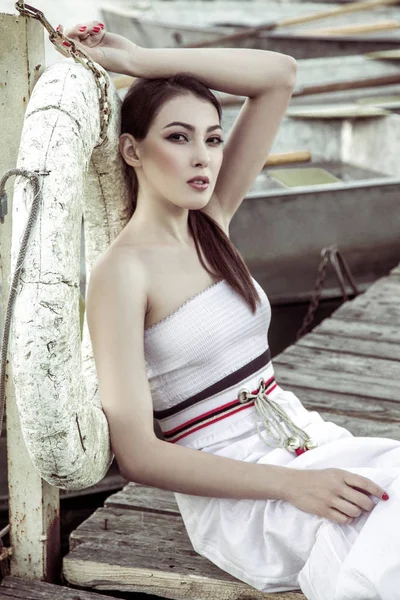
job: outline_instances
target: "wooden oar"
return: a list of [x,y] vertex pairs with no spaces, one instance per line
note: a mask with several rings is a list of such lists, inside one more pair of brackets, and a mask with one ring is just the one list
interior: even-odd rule
[[222,36],[216,39],[187,45],[183,47],[203,47],[212,46],[256,36],[263,31],[270,31],[280,27],[286,27],[296,25],[330,17],[334,17],[343,14],[370,9],[375,7],[393,4],[397,4],[400,0],[363,0],[359,2],[353,2],[347,5],[336,8],[326,10],[295,17],[284,18],[274,22],[265,24],[255,27],[245,29],[239,32]]
[[367,23],[344,26],[340,26],[315,29],[305,29],[297,31],[297,35],[311,36],[330,35],[336,35],[357,34],[396,29],[400,27],[400,21],[391,20],[374,23]]
[[[363,79],[342,81],[305,86],[294,91],[292,95],[293,97],[310,95],[355,89],[373,87],[396,84],[400,84],[400,73],[379,77],[367,78]],[[235,105],[242,104],[246,98],[233,95],[224,95],[221,99],[221,105],[225,107]],[[123,89],[129,87],[135,78],[128,76],[120,76],[112,80],[117,89]]]
[[[311,85],[302,87],[294,90],[292,97],[304,96],[339,91],[343,91],[355,89],[381,86],[399,84],[400,82],[400,73],[385,76],[355,80],[348,80],[336,82]],[[240,96],[230,95],[222,96],[221,102],[222,106],[228,107],[242,104],[246,98]],[[400,50],[399,52],[399,59],[400,57]]]
[[297,150],[299,151],[294,151],[282,153],[270,154],[267,159],[264,166],[267,167],[267,166],[284,164],[291,163],[308,162],[312,159],[311,150]]
[[400,60],[400,49],[394,49],[393,50],[389,50],[377,51],[363,54],[365,55],[363,56],[369,59],[388,60]]
[[322,93],[362,88],[396,84],[400,83],[400,73],[386,76],[354,80],[343,81],[305,86],[294,91],[292,95],[293,97],[310,95]]

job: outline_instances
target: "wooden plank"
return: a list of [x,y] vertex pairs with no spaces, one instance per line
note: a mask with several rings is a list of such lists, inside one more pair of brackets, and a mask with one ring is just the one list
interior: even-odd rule
[[[165,531],[160,531],[158,543],[151,546],[132,544],[125,539],[126,530],[119,529],[119,534],[114,537],[106,536],[101,540],[81,544],[64,558],[63,571],[66,579],[74,585],[83,585],[102,590],[112,589],[127,592],[139,592],[158,595],[175,600],[231,600],[244,599],[299,600],[305,597],[301,593],[267,594],[260,592],[227,574],[212,563],[192,550],[183,551],[181,541],[175,549],[171,544],[165,543],[165,538],[168,537],[170,518],[166,516]],[[130,518],[136,515],[140,518],[140,513],[129,511]],[[144,518],[156,517],[150,513],[146,513]],[[114,521],[116,528],[120,517],[116,516]],[[132,527],[130,519],[127,526]],[[149,537],[153,538],[153,531]],[[134,527],[138,526],[135,520]]]
[[286,111],[286,116],[291,118],[310,119],[337,119],[360,118],[382,117],[389,114],[389,112],[383,108],[367,105],[349,104],[341,104],[336,104],[319,106],[314,104],[312,107],[297,107],[291,108]]
[[382,60],[400,60],[400,50],[398,49],[392,49],[394,50],[378,51],[363,54],[366,58]]
[[384,399],[398,402],[400,398],[400,387],[399,383],[390,380],[380,381],[378,377],[372,378],[364,377],[350,373],[344,373],[333,371],[323,371],[316,366],[306,369],[301,365],[285,364],[281,364],[274,362],[277,380],[284,389],[290,389],[296,385],[306,389],[334,392],[356,396],[361,394],[367,398],[373,398],[379,400]]
[[400,96],[396,95],[385,95],[387,96],[381,95],[383,96],[376,96],[357,98],[356,102],[360,104],[369,104],[378,106],[393,111],[397,111],[400,107]]
[[385,378],[398,380],[397,388],[400,393],[400,361],[377,358],[372,358],[368,356],[359,356],[355,354],[340,353],[334,353],[327,350],[302,346],[298,344],[290,347],[283,351],[278,357],[274,359],[274,364],[279,364],[294,365],[296,369],[298,365],[303,371],[312,368],[317,376],[322,371],[338,371],[342,374],[347,373],[360,376],[366,381],[370,380],[375,381]]
[[[400,262],[395,268],[391,270],[390,275],[391,279],[394,276],[399,276],[400,274]],[[400,50],[396,51],[400,53]]]
[[366,340],[390,343],[394,345],[400,343],[400,327],[395,324],[382,324],[360,321],[353,322],[339,319],[327,318],[320,324],[313,329],[312,333],[330,334],[347,339],[362,340]]
[[364,1],[352,2],[348,5],[337,8],[314,12],[304,15],[282,18],[273,22],[266,23],[255,27],[246,28],[238,32],[230,34],[225,34],[212,40],[206,40],[203,42],[199,42],[192,44],[188,44],[182,47],[204,47],[229,43],[234,42],[249,37],[258,36],[261,32],[272,30],[279,27],[286,27],[308,23],[313,21],[327,18],[332,16],[336,16],[350,12],[365,10],[384,4],[389,4],[396,3],[397,0],[366,0]]
[[[399,83],[399,74],[391,74],[389,75],[370,77],[359,79],[335,81],[327,83],[327,82],[305,85],[298,87],[294,91],[292,95],[293,98],[304,96],[319,94],[327,94],[327,93],[344,91],[382,86],[395,85]],[[298,32],[293,36],[289,35],[288,37],[296,41],[296,37],[301,39],[302,36]],[[325,40],[330,39],[326,35]],[[313,40],[311,36],[309,40]]]
[[331,318],[339,318],[342,320],[359,321],[390,325],[394,323],[400,323],[400,305],[399,307],[387,304],[385,306],[384,302],[377,302],[364,303],[364,305],[354,304],[355,300],[344,304],[335,311],[331,316]]
[[400,441],[400,429],[397,423],[378,422],[373,422],[369,419],[365,419],[344,414],[337,414],[332,412],[326,411],[322,415],[325,420],[333,422],[349,430],[354,436],[367,437],[380,437],[392,439]]
[[296,347],[305,347],[324,350],[333,353],[355,354],[359,356],[374,357],[380,359],[387,359],[400,361],[400,345],[387,342],[378,341],[374,341],[366,339],[346,338],[327,333],[316,333],[312,332],[302,338],[297,342]]
[[6,577],[2,582],[0,586],[0,600],[22,599],[27,600],[104,600],[111,598],[110,596],[92,592],[88,592],[59,586],[41,581],[25,580],[18,577]]
[[358,395],[337,392],[328,390],[312,389],[305,388],[300,385],[293,384],[284,388],[294,392],[308,410],[314,410],[320,413],[323,417],[327,413],[338,415],[345,415],[349,417],[360,418],[372,421],[372,426],[378,421],[384,423],[391,423],[396,425],[400,432],[399,424],[400,422],[400,403],[392,401],[372,398],[365,398],[362,394]]
[[392,274],[386,277],[383,277],[371,284],[365,294],[363,294],[364,297],[373,298],[380,296],[387,296],[387,300],[389,301],[400,292],[400,280]]
[[398,20],[392,20],[380,21],[373,23],[360,23],[348,25],[344,25],[325,27],[314,29],[306,29],[297,31],[299,35],[342,35],[340,34],[347,35],[355,33],[366,33],[385,30],[391,30],[399,28],[400,24]]
[[306,149],[304,150],[300,150],[288,152],[270,154],[267,159],[264,166],[265,167],[282,164],[302,162],[307,162],[311,161],[312,155],[310,150]]
[[110,507],[106,508],[100,507],[71,533],[70,540],[70,552],[74,552],[81,544],[103,545],[110,550],[116,548],[127,549],[131,556],[132,564],[140,568],[149,568],[162,571],[169,570],[171,562],[184,573],[190,571],[201,558],[194,550],[188,536],[182,519],[173,518],[169,515],[157,513]]
[[354,299],[341,305],[331,316],[332,319],[350,320],[358,323],[359,321],[379,323],[391,325],[394,323],[400,323],[400,308],[398,300],[400,296],[400,279],[395,276],[391,275],[390,276],[379,280],[368,288],[366,292],[358,296]]
[[178,506],[173,492],[152,487],[144,486],[131,482],[123,488],[123,489],[107,498],[104,504],[105,507],[120,508],[135,510],[139,510],[144,512],[148,511],[172,516],[181,518]]

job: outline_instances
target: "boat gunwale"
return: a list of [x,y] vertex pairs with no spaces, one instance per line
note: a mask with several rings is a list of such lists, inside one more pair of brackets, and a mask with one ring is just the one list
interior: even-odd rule
[[[372,178],[367,181],[345,182],[342,181],[333,183],[328,183],[316,185],[300,186],[282,189],[247,191],[244,199],[259,200],[277,196],[296,196],[300,194],[305,195],[317,193],[323,193],[338,192],[357,189],[373,188],[375,187],[380,188],[388,186],[400,186],[400,177],[395,177],[388,175],[387,177],[383,176],[378,178]],[[359,165],[351,165],[349,162],[349,165],[359,168],[366,168]]]

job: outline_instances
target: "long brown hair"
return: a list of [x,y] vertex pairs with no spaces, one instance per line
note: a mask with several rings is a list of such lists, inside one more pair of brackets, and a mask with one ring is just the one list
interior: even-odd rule
[[[209,101],[216,108],[220,121],[222,116],[221,104],[207,86],[192,76],[185,73],[181,73],[169,78],[149,79],[137,79],[129,89],[122,103],[121,126],[121,133],[130,133],[137,141],[143,141],[155,117],[165,102],[179,95],[191,93],[203,100]],[[202,266],[212,275],[221,276],[247,302],[254,314],[256,310],[256,304],[261,302],[258,293],[254,285],[248,268],[238,251],[216,221],[201,210],[189,210],[188,224],[194,240],[197,253]],[[127,220],[131,217],[136,209],[138,190],[138,181],[134,169],[125,162],[128,179],[132,190],[132,204],[128,208]],[[205,264],[201,255],[200,248],[211,266],[214,272],[210,272]]]

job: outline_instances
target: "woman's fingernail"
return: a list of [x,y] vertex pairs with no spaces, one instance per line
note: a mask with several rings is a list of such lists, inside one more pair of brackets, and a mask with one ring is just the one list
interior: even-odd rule
[[58,31],[60,29],[61,25],[60,24],[56,27],[56,31]]
[[84,31],[88,28],[85,26],[83,26],[79,28],[79,31],[83,32]]
[[382,495],[382,499],[386,501],[387,499],[388,501],[389,497],[387,493],[386,492]]
[[100,32],[100,27],[93,27],[93,31],[96,33]]
[[68,42],[63,42],[62,45],[67,47],[71,47],[71,44]]
[[100,23],[98,24],[101,29],[104,29],[105,25],[102,23]]

